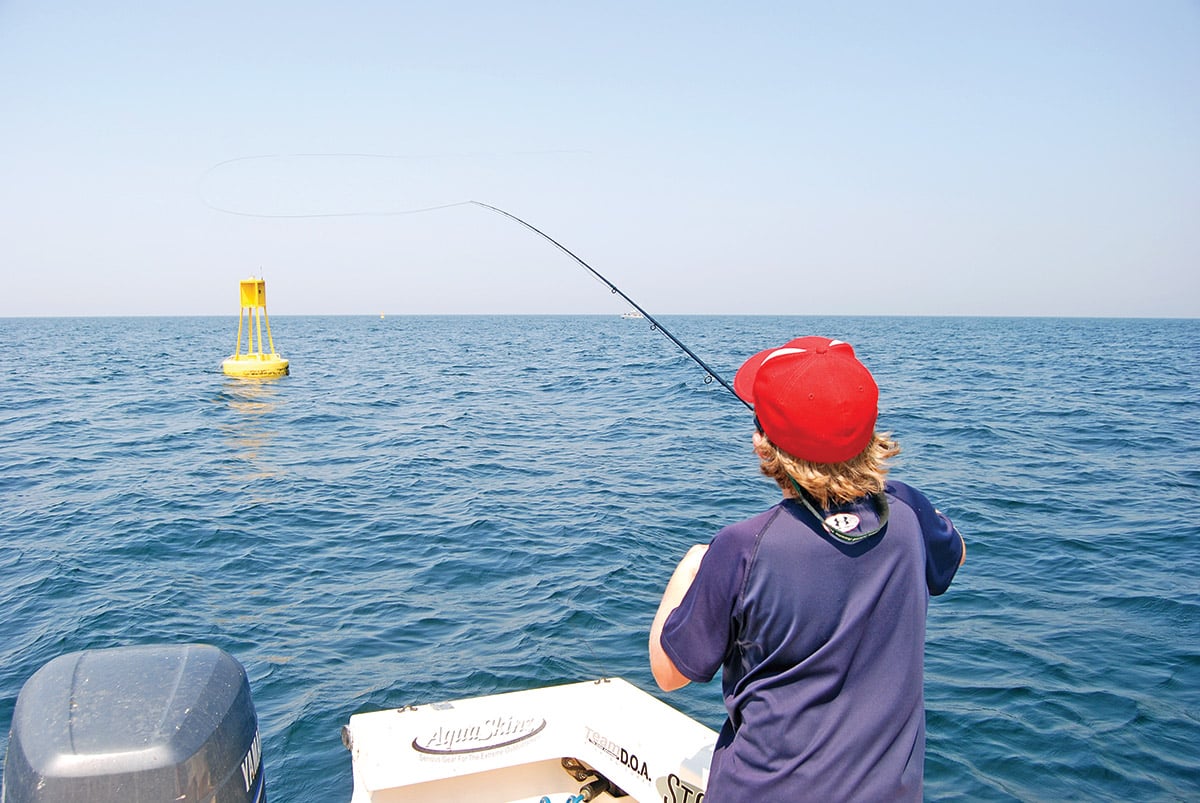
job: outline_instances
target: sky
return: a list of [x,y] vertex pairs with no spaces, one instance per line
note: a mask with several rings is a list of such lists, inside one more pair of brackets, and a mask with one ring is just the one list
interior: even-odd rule
[[549,235],[595,268],[651,314],[935,315],[1200,317],[1200,0],[967,0],[936,2],[525,2],[259,2],[150,3],[112,0],[0,0],[0,316],[237,315],[240,279],[266,278],[269,314],[617,314],[628,306],[553,245],[511,220],[465,200],[498,206]]

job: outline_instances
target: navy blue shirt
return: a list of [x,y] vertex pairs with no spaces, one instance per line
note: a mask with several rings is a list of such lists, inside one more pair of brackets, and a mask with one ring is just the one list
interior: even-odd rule
[[[660,644],[682,674],[694,681],[708,682],[720,668],[728,717],[714,751],[706,798],[713,803],[816,800],[921,800],[924,752],[923,654],[928,596],[946,591],[962,557],[962,542],[954,526],[918,491],[897,481],[887,483],[890,518],[882,532],[851,545],[832,536],[798,500],[787,499],[757,516],[722,529],[713,539],[689,591],[664,625]],[[832,510],[858,517],[860,524],[850,533],[875,529],[879,520],[875,505],[867,498]],[[839,516],[840,530],[854,520]]]

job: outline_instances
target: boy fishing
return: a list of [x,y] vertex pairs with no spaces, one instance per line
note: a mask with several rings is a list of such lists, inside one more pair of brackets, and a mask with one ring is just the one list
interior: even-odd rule
[[763,473],[778,483],[783,499],[766,511],[720,530],[708,545],[694,545],[677,566],[667,586],[649,634],[651,672],[667,692],[693,681],[708,682],[720,668],[727,717],[714,751],[705,797],[715,803],[738,801],[921,800],[925,741],[923,658],[928,597],[945,593],[965,556],[965,543],[955,527],[916,488],[886,479],[888,459],[900,452],[896,441],[875,431],[879,389],[848,343],[808,336],[754,355],[736,372],[734,390],[755,412],[754,446]]

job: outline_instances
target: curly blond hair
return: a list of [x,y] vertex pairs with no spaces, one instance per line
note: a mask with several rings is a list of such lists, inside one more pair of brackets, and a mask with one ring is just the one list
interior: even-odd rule
[[863,451],[849,460],[837,463],[815,463],[797,458],[774,445],[764,433],[759,431],[755,449],[760,459],[760,469],[764,475],[776,481],[786,495],[794,495],[793,481],[809,495],[823,509],[883,491],[888,468],[886,461],[900,453],[900,445],[887,434],[874,433],[871,441]]

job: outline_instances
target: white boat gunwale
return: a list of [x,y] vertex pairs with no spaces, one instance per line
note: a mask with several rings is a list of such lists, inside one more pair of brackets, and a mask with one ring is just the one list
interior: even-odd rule
[[354,788],[351,803],[389,803],[393,801],[490,801],[562,803],[578,793],[585,783],[562,768],[563,759],[575,759],[629,795],[619,799],[605,793],[590,799],[682,803],[702,803],[716,732],[619,677],[602,679],[356,714],[343,729],[343,740],[352,754]]

